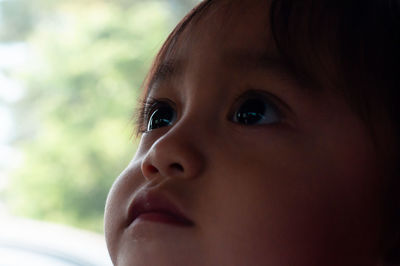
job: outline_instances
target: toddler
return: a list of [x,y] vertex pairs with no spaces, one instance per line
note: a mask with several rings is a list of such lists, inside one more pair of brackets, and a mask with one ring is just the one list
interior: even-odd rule
[[199,266],[203,265],[228,266],[366,266],[399,265],[400,244],[398,144],[399,122],[399,1],[381,0],[348,1],[308,0],[205,0],[193,9],[173,30],[158,54],[144,84],[143,103],[138,119],[139,147],[132,161],[116,180],[108,196],[105,214],[105,230],[108,249],[114,264],[120,266]]

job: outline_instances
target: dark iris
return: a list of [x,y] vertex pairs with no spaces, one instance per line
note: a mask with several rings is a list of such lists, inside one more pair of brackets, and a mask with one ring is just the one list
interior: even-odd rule
[[263,99],[248,99],[244,101],[235,114],[234,121],[245,125],[266,124],[270,124],[275,123],[279,121],[279,115],[274,106]]
[[175,118],[175,111],[169,106],[163,106],[154,110],[151,115],[148,123],[147,130],[148,131],[162,127],[171,125],[173,121]]

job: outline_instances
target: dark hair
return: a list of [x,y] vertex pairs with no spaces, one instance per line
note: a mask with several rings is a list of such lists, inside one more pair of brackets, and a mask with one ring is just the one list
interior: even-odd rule
[[[273,0],[271,7],[270,20],[272,33],[280,55],[291,68],[301,76],[316,83],[312,88],[320,89],[329,86],[344,97],[355,111],[370,129],[372,135],[375,135],[371,117],[374,112],[379,111],[388,116],[394,130],[393,134],[399,141],[400,131],[400,72],[400,1],[396,0],[332,1],[321,1],[305,0],[301,1],[285,0]],[[400,179],[399,154],[396,154],[395,164],[385,183],[382,199],[382,213],[383,223],[381,245],[382,253],[385,263],[400,265]],[[396,152],[400,147],[395,147]]]
[[[351,0],[343,1],[305,0],[301,1],[287,0],[271,0],[269,19],[271,32],[280,56],[288,68],[305,82],[314,84],[308,87],[313,90],[321,90],[328,87],[344,97],[353,109],[371,130],[373,135],[374,130],[371,119],[371,114],[377,110],[385,113],[392,123],[394,134],[398,140],[400,129],[399,76],[400,62],[400,0],[367,0],[359,1]],[[382,252],[386,263],[400,263],[400,197],[398,191],[400,187],[400,166],[387,182],[383,199],[383,220]],[[160,50],[144,83],[144,96],[146,95],[156,73],[168,74],[168,70],[160,68],[161,64],[172,51],[181,34],[189,24],[196,22],[220,0],[205,0],[195,7],[176,27],[169,36]]]

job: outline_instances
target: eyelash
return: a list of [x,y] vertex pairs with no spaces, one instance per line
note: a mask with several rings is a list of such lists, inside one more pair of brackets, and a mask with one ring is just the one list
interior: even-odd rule
[[253,99],[261,99],[265,101],[265,103],[269,104],[279,117],[281,123],[286,119],[286,111],[291,111],[291,108],[283,101],[278,97],[273,94],[263,90],[251,89],[243,93],[243,91],[235,97],[234,103],[232,107],[229,112],[228,119],[232,121],[232,119],[229,119],[235,112],[241,105],[248,100]]
[[[285,108],[290,109],[286,104],[273,94],[263,91],[251,90],[244,93],[242,93],[235,98],[233,107],[229,112],[228,119],[233,122],[238,123],[236,120],[236,122],[231,119],[238,109],[238,105],[239,107],[246,101],[252,99],[261,99],[270,106],[279,118],[281,123],[285,118],[285,113],[283,112],[281,107]],[[150,119],[155,110],[162,107],[169,106],[173,109],[173,104],[167,99],[158,99],[149,97],[141,102],[141,108],[137,111],[138,116],[136,121],[137,135],[147,132],[149,132],[148,127]],[[275,123],[271,123],[270,125],[277,124]]]
[[150,114],[151,114],[153,110],[161,105],[161,103],[165,103],[155,98],[149,97],[145,98],[147,99],[142,100],[142,101],[139,106],[140,106],[136,113],[137,113],[136,125],[137,131],[137,135],[147,132],[147,126]]

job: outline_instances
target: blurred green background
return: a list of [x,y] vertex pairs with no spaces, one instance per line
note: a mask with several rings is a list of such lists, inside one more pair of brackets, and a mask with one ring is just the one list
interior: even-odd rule
[[0,211],[19,216],[71,225],[102,233],[104,204],[111,184],[128,163],[134,154],[137,142],[131,135],[134,126],[131,120],[143,80],[156,53],[168,34],[185,13],[196,4],[199,0],[167,0],[161,1],[141,0],[0,0]]

